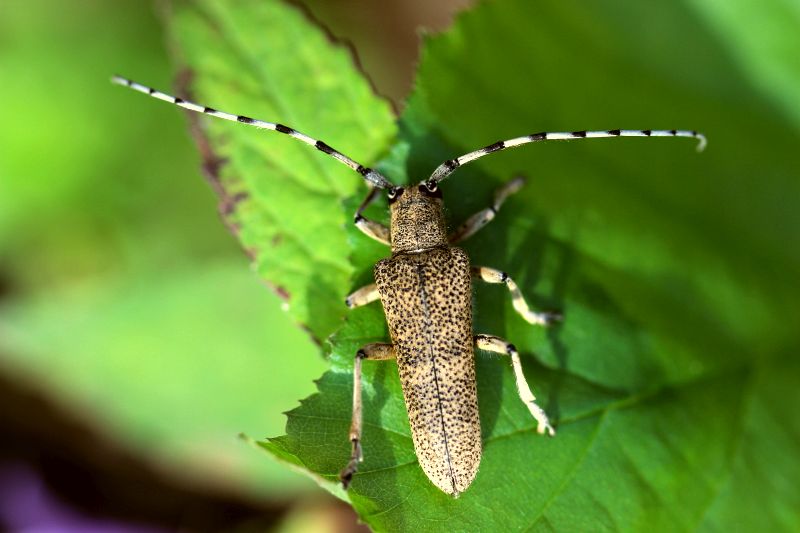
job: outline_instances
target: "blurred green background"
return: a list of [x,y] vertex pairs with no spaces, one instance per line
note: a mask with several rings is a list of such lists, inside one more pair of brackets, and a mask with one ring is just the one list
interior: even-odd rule
[[[247,258],[216,215],[218,201],[201,176],[198,157],[182,112],[151,101],[146,114],[133,113],[136,96],[107,82],[115,72],[165,90],[173,87],[174,75],[158,14],[163,2],[38,1],[0,3],[0,301],[0,424],[4,427],[0,455],[0,503],[19,487],[20,471],[30,470],[61,500],[90,514],[101,510],[115,518],[170,527],[217,529],[278,524],[284,531],[355,529],[353,512],[317,489],[311,480],[286,468],[237,437],[240,432],[257,439],[284,433],[283,413],[315,390],[312,380],[328,367],[316,345],[283,313],[281,300],[250,271]],[[305,6],[338,36],[351,40],[379,92],[392,98],[398,108],[409,90],[418,53],[417,26],[445,28],[452,13],[470,3],[465,0],[390,2],[306,0]],[[769,16],[752,18],[757,31],[726,31],[759,10],[759,3],[688,0],[726,49],[737,51],[737,67],[788,116],[796,112],[796,69],[783,68],[797,59],[786,55],[779,32],[771,33],[763,20],[797,12],[790,2],[771,1]],[[758,234],[747,238],[770,243],[773,236]],[[4,509],[0,506],[0,529],[8,529]],[[791,251],[797,242],[772,243]],[[677,80],[687,73],[669,71]]]
[[[84,0],[69,3],[40,1],[0,3],[0,197],[0,371],[9,388],[3,412],[26,429],[41,414],[17,399],[40,396],[93,432],[110,447],[124,449],[177,487],[199,487],[248,502],[268,501],[294,505],[305,498],[322,498],[311,480],[290,471],[237,437],[240,432],[258,438],[282,434],[285,422],[282,413],[315,390],[312,380],[327,367],[317,346],[283,314],[281,300],[250,271],[247,258],[217,216],[216,198],[201,176],[199,159],[181,113],[165,105],[154,105],[147,114],[132,114],[129,105],[135,96],[108,83],[111,74],[120,73],[168,90],[174,81],[157,5],[136,1],[107,2]],[[375,4],[352,2],[313,2],[307,7],[338,34],[355,42],[380,91],[399,100],[409,87],[417,50],[416,26],[442,27],[454,9],[467,3],[452,1],[430,6],[423,2]],[[40,467],[43,452],[7,427],[11,443],[1,459],[7,466],[23,456]],[[37,434],[56,449],[92,454],[85,444],[74,444],[54,421]],[[95,473],[97,480],[113,479],[115,472]],[[354,518],[347,515],[341,527],[351,527]],[[275,353],[292,354],[289,359],[270,357]]]

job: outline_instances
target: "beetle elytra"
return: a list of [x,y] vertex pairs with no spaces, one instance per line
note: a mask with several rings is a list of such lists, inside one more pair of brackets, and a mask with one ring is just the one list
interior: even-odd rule
[[[511,294],[514,309],[530,324],[547,325],[560,318],[557,314],[531,311],[516,284],[507,274],[494,268],[471,266],[466,252],[452,245],[466,239],[494,218],[507,197],[523,186],[523,178],[516,178],[498,189],[492,204],[474,215],[452,233],[447,234],[439,182],[466,163],[501,150],[539,141],[638,136],[690,137],[699,140],[698,151],[707,144],[704,135],[688,130],[616,130],[537,133],[495,143],[443,163],[429,177],[417,184],[399,188],[376,170],[367,168],[323,142],[287,126],[223,112],[157,91],[116,75],[111,81],[189,110],[285,134],[318,149],[359,173],[371,189],[355,213],[354,224],[366,235],[391,247],[391,256],[376,263],[374,270],[375,282],[354,292],[345,301],[350,309],[381,300],[388,324],[392,343],[372,343],[361,348],[355,355],[352,418],[349,436],[352,445],[351,458],[339,476],[347,489],[362,459],[361,435],[362,425],[361,374],[362,360],[396,360],[411,427],[414,446],[421,468],[435,486],[454,497],[468,489],[478,471],[482,450],[474,361],[474,347],[510,356],[519,395],[537,422],[537,433],[555,435],[544,409],[538,406],[522,371],[519,355],[514,345],[498,337],[472,332],[472,280],[506,285]],[[390,209],[390,227],[364,217],[363,212],[382,190],[387,192]]]

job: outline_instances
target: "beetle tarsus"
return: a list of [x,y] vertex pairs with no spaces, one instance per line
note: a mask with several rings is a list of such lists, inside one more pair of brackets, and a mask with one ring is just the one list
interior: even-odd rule
[[550,423],[546,414],[535,402],[530,402],[528,405],[529,409],[537,422],[537,433],[541,435],[547,434],[549,436],[555,436],[555,431]]
[[540,324],[544,326],[549,326],[563,321],[563,314],[558,312],[541,312],[535,314],[539,315]]
[[348,489],[354,475],[358,468],[358,463],[363,462],[363,456],[359,438],[352,438],[352,450],[351,457],[347,465],[341,472],[339,477],[343,487],[346,491]]

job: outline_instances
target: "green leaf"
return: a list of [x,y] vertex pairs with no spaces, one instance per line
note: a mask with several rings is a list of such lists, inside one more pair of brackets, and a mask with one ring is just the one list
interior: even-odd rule
[[[191,96],[211,107],[287,125],[322,140],[365,165],[374,161],[395,135],[396,127],[388,103],[376,97],[367,81],[357,70],[348,49],[332,44],[327,36],[307,20],[297,9],[276,1],[227,2],[218,0],[196,0],[177,3],[171,21],[182,62],[194,73]],[[347,260],[344,226],[353,214],[342,212],[340,202],[364,189],[360,177],[322,153],[289,137],[227,123],[216,119],[204,119],[203,124],[215,157],[224,161],[216,176],[227,200],[235,204],[227,220],[237,231],[241,244],[252,254],[258,273],[286,296],[292,317],[306,326],[317,340],[325,339],[340,324],[352,269]]]
[[[481,468],[472,487],[456,500],[433,488],[416,463],[395,363],[365,362],[364,461],[347,496],[363,520],[377,530],[472,531],[521,530],[797,530],[799,524],[800,367],[794,355],[800,347],[795,318],[800,312],[800,248],[793,246],[800,224],[797,146],[800,139],[797,113],[780,113],[780,109],[800,110],[800,100],[784,91],[766,91],[742,65],[744,21],[729,24],[722,40],[687,3],[595,2],[533,2],[510,0],[482,3],[442,35],[426,39],[416,89],[401,120],[400,140],[387,167],[396,169],[407,152],[406,172],[412,181],[425,178],[442,161],[493,142],[538,131],[625,128],[701,129],[711,140],[707,152],[697,155],[693,144],[681,139],[625,139],[548,143],[500,153],[458,170],[442,187],[453,223],[488,205],[492,190],[520,170],[530,177],[528,187],[508,202],[494,223],[465,245],[475,263],[501,268],[513,276],[533,305],[564,310],[565,324],[546,331],[529,325],[515,314],[503,287],[477,288],[475,331],[503,336],[520,347],[528,380],[559,427],[555,439],[542,438],[517,396],[508,360],[478,354],[478,384],[485,451]],[[350,312],[346,325],[330,341],[332,369],[318,382],[318,392],[289,414],[286,436],[268,440],[263,447],[335,487],[336,474],[347,462],[353,355],[360,345],[388,338],[379,305]],[[355,285],[366,281],[378,252],[353,230]],[[772,28],[800,50],[800,40],[788,18]],[[789,79],[794,63],[775,61],[770,68]]]
[[[0,336],[4,368],[14,370],[102,427],[104,431],[180,478],[248,490],[252,495],[282,495],[304,488],[297,477],[247,447],[236,436],[241,432],[258,436],[280,431],[284,423],[281,411],[291,408],[297,395],[313,391],[308,377],[325,367],[305,334],[292,326],[280,308],[278,298],[257,286],[241,258],[202,262],[178,271],[165,270],[149,277],[103,278],[52,290],[0,308]],[[291,363],[268,352],[292,354]]]
[[[164,105],[108,83],[108,76],[116,70],[164,88],[174,74],[163,50],[163,30],[153,12],[137,1],[77,3],[74,9],[55,9],[50,2],[0,3],[0,101],[21,112],[4,112],[0,125],[0,371],[5,379],[16,380],[87,424],[139,459],[156,465],[161,473],[203,490],[229,491],[255,498],[295,498],[316,487],[236,438],[241,431],[257,437],[280,433],[286,423],[281,411],[294,407],[297,397],[314,391],[309,376],[319,375],[326,366],[312,342],[280,309],[281,301],[262,286],[215,212],[213,195],[200,176],[196,151],[186,133],[185,117],[173,106]],[[60,435],[53,430],[53,453],[64,456],[74,449],[76,434]],[[5,441],[25,437],[2,428]],[[22,418],[27,411],[6,405]],[[273,354],[292,354],[290,363]]]
[[800,6],[792,0],[772,0],[765,2],[710,0],[689,0],[686,2],[697,11],[725,45],[731,49],[737,64],[760,90],[774,99],[776,104],[790,114],[796,123],[800,118],[796,89],[800,83],[800,65],[797,60],[798,35],[792,29],[800,26]]

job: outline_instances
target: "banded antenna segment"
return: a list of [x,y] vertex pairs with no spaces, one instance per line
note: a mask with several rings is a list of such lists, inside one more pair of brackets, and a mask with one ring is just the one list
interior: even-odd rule
[[438,166],[426,183],[432,187],[439,182],[445,179],[459,167],[463,165],[495,152],[530,143],[551,140],[570,140],[590,138],[635,137],[685,137],[698,139],[697,151],[702,151],[707,143],[705,136],[695,131],[683,130],[617,130],[560,132],[543,132],[497,142],[480,149],[446,161]]
[[395,186],[385,177],[375,170],[365,167],[347,156],[331,147],[323,141],[312,138],[290,127],[277,123],[273,123],[240,115],[236,115],[221,111],[167,94],[125,78],[116,75],[111,78],[112,83],[124,86],[158,99],[178,106],[188,110],[208,115],[229,121],[243,123],[261,129],[276,131],[287,135],[313,147],[337,160],[360,174],[369,185],[383,189],[391,189]]

